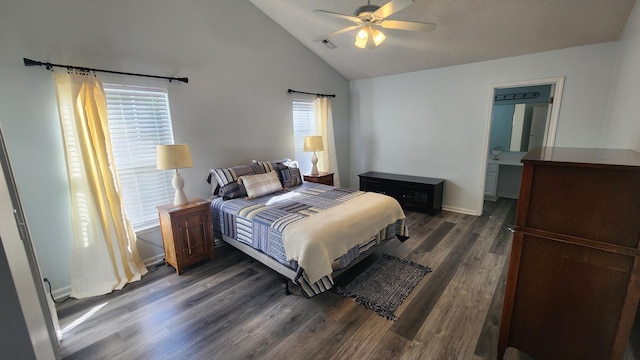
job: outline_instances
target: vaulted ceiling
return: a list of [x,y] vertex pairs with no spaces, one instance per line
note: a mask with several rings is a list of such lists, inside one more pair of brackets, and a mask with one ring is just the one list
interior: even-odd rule
[[[417,0],[407,7],[391,15],[389,19],[436,23],[436,29],[431,32],[416,32],[381,28],[387,39],[377,48],[360,49],[354,45],[357,29],[328,38],[336,46],[332,50],[319,40],[325,35],[354,24],[347,19],[327,15],[313,10],[321,10],[350,15],[360,6],[368,4],[366,0],[251,0],[252,3],[349,80],[354,80],[502,58],[589,44],[618,40],[636,0]],[[390,0],[370,0],[371,5],[383,6]]]

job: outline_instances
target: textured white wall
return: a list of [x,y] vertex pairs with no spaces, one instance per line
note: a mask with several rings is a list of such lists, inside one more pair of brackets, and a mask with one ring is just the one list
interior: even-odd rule
[[[8,0],[0,3],[0,123],[3,129],[43,274],[59,290],[70,286],[71,236],[69,194],[52,74],[40,68],[24,68],[22,58],[131,72],[190,77],[188,84],[170,83],[160,80],[99,74],[103,81],[163,87],[168,87],[176,143],[185,141],[191,145],[194,167],[181,171],[186,180],[185,191],[189,197],[208,197],[210,190],[204,179],[209,169],[246,163],[252,159],[269,160],[293,156],[291,98],[285,91],[289,88],[312,92],[335,93],[333,111],[340,170],[347,175],[349,167],[349,82],[247,1],[145,0],[126,2],[63,0],[53,2]],[[143,259],[152,257],[162,250],[140,243]],[[158,235],[150,234],[151,240],[158,241]]]
[[610,109],[602,146],[609,148],[622,148],[640,151],[640,107],[637,99],[640,94],[640,6],[636,5],[630,15],[619,44],[619,49],[616,64],[616,73],[614,79],[614,90],[611,94]]
[[555,146],[596,147],[600,145],[618,43],[604,43],[491,61],[351,82],[351,184],[357,184],[357,174],[367,171],[378,171],[441,178],[446,179],[443,204],[447,209],[474,214],[481,214],[491,98],[490,89],[492,84],[564,76],[565,82]]

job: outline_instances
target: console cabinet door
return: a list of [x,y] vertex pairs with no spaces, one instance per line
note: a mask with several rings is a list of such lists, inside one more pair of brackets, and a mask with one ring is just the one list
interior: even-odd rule
[[425,189],[419,187],[409,186],[402,186],[398,188],[400,200],[399,201],[403,207],[407,209],[412,211],[425,212],[432,212],[431,205],[433,202],[432,198],[433,194],[432,192],[425,191]]

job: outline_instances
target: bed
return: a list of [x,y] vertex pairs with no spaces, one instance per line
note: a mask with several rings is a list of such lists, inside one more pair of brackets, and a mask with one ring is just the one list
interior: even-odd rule
[[297,285],[306,297],[312,297],[328,290],[334,285],[333,278],[370,254],[379,246],[393,238],[405,239],[408,235],[404,212],[396,200],[385,195],[301,181],[300,170],[288,161],[255,161],[250,164],[221,169],[211,169],[207,180],[212,184],[211,211],[214,235],[277,272]]

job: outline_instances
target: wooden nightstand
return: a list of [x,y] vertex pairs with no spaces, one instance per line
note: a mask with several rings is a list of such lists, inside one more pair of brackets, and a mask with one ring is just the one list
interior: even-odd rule
[[303,175],[304,181],[323,184],[333,186],[334,182],[333,175],[335,174],[333,173],[320,172],[318,175]]
[[157,207],[159,215],[165,253],[165,261],[176,269],[177,273],[181,274],[186,267],[204,260],[215,259],[210,208],[210,201],[194,198],[184,205],[177,205],[169,204]]

